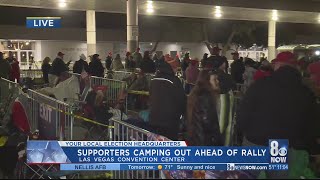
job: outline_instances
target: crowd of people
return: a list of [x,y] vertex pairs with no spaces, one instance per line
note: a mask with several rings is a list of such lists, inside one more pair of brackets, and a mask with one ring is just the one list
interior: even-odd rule
[[[117,71],[126,69],[131,70],[139,68],[138,78],[144,77],[144,73],[154,73],[155,75],[151,82],[150,87],[145,87],[140,90],[150,90],[148,122],[142,126],[153,132],[167,137],[172,140],[186,140],[189,145],[200,146],[220,146],[225,145],[219,122],[219,98],[221,94],[235,93],[241,91],[242,95],[240,105],[236,110],[237,118],[237,136],[241,137],[242,145],[247,146],[255,145],[260,146],[268,146],[268,139],[289,139],[290,151],[305,151],[311,154],[319,154],[320,136],[318,129],[320,126],[317,99],[320,91],[320,62],[315,62],[308,65],[306,70],[302,68],[301,64],[292,52],[283,52],[277,55],[276,59],[270,61],[263,59],[257,62],[249,58],[241,58],[237,52],[232,53],[233,62],[229,65],[226,57],[220,55],[220,49],[214,46],[208,54],[204,54],[202,61],[196,58],[192,59],[188,53],[180,60],[179,56],[173,57],[167,55],[159,57],[146,51],[142,57],[139,47],[134,53],[127,52],[124,65],[119,54],[113,59],[112,53],[108,53],[104,67],[98,54],[91,55],[89,65],[84,54],[80,55],[80,59],[74,63],[73,72],[80,74],[86,72],[92,76],[105,77],[105,70]],[[64,54],[60,51],[50,66],[50,58],[46,57],[43,62],[42,69],[44,81],[53,86],[59,82],[59,77],[69,71],[69,63],[63,61]],[[0,55],[0,77],[19,80],[19,63],[12,55],[5,61],[1,52]],[[280,178],[287,177],[289,174],[272,172],[266,176]],[[184,88],[181,79],[176,76],[179,71],[186,84]],[[305,78],[304,71],[307,71],[310,78]],[[289,160],[289,165],[295,162]],[[109,116],[105,114],[102,119]],[[181,137],[183,130],[185,135]],[[99,96],[98,92],[94,97]],[[241,85],[240,90],[237,85]],[[96,104],[91,100],[91,104]]]

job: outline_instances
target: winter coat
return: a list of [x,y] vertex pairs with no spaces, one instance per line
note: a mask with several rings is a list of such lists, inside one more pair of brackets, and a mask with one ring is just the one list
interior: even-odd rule
[[170,65],[162,60],[158,68],[158,72],[155,78],[151,80],[150,99],[151,104],[150,115],[150,120],[149,122],[151,127],[154,128],[154,132],[161,135],[165,136],[172,140],[177,140],[179,131],[180,123],[180,119],[181,115],[184,115],[186,106],[186,98],[182,84],[178,77],[175,76],[173,71]]
[[126,56],[125,63],[125,68],[128,69],[133,69],[137,66],[136,65],[135,61],[131,60],[127,57]]
[[111,66],[113,60],[111,56],[108,56],[105,61],[105,63],[106,69],[110,70]]
[[98,59],[93,59],[95,60],[91,60],[93,61],[89,63],[89,73],[93,76],[100,77],[104,77],[104,68],[100,60]]
[[16,79],[18,83],[20,80],[20,71],[19,62],[16,60],[15,60],[11,63],[11,67],[10,80],[15,81]]
[[87,62],[81,59],[77,61],[76,61],[73,67],[73,73],[81,74],[83,70],[87,72],[89,71],[89,66]]
[[271,76],[272,72],[271,74],[271,71],[265,71],[260,69],[256,71],[253,78],[255,82],[256,81],[260,79],[262,79],[266,77]]
[[113,61],[111,66],[112,70],[117,71],[125,69],[124,68],[124,67],[120,58],[115,58]]
[[192,65],[192,63],[186,70],[186,79],[187,83],[195,84],[197,80],[199,73],[200,72],[196,65]]
[[217,72],[219,83],[220,88],[220,92],[221,94],[225,94],[232,90],[235,90],[236,89],[236,85],[231,76],[231,75],[226,73],[222,70],[218,69]]
[[0,60],[0,78],[3,77],[1,78],[9,79],[9,77],[11,70],[11,66],[7,60]]
[[304,150],[308,149],[314,145],[315,133],[317,130],[315,124],[318,119],[316,117],[316,105],[315,98],[311,90],[303,84],[301,74],[295,69],[288,66],[284,66],[277,70],[269,77],[267,77],[256,82],[249,88],[242,100],[238,114],[237,113],[239,127],[246,139],[252,143],[263,146],[268,146],[269,139],[288,139],[292,148]]
[[211,92],[202,91],[196,99],[194,103],[195,103],[193,107],[188,107],[188,112],[193,111],[190,123],[188,128],[192,128],[192,132],[188,138],[188,144],[192,146],[222,146],[223,142],[222,137],[220,132],[218,115],[216,110],[215,105],[214,99],[210,93]]
[[244,71],[245,73],[245,68],[244,64],[241,60],[238,60],[234,61],[231,65],[231,74],[232,78],[235,82],[236,83],[242,84],[244,83],[243,76]]
[[137,67],[140,67],[141,65],[142,60],[143,58],[141,54],[142,53],[136,52],[134,52],[132,56],[133,56],[133,61],[135,62]]
[[141,62],[141,66],[140,67],[143,73],[155,73],[156,69],[155,64],[151,59],[145,59]]
[[54,60],[52,64],[52,66],[50,70],[49,74],[54,74],[52,75],[60,76],[61,74],[62,73],[68,71],[69,69],[62,59],[60,57],[58,57],[55,59]]
[[42,64],[42,65],[41,69],[43,74],[43,78],[45,82],[45,83],[49,83],[49,80],[48,75],[51,68],[51,65],[49,64]]

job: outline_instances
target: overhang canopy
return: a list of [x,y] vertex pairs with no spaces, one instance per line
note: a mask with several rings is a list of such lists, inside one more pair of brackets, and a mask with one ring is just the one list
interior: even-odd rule
[[[151,15],[164,16],[186,17],[195,18],[214,18],[215,5],[220,5],[218,4],[208,3],[209,1],[205,0],[204,3],[199,3],[203,0],[192,1],[192,0],[157,0],[153,1],[154,13]],[[244,7],[232,7],[225,3],[221,4],[229,6],[221,6],[221,13],[222,15],[220,19],[236,20],[259,21],[268,21],[272,19],[273,9],[266,9],[266,6],[261,5],[261,9],[255,0],[255,6],[251,5],[251,6],[248,5]],[[68,10],[95,10],[98,12],[126,13],[126,0],[66,0],[67,6],[63,9]],[[314,11],[314,9],[310,10],[312,12],[307,12],[305,7],[303,11],[282,10],[282,9],[277,11],[279,22],[302,23],[320,23],[320,13]],[[61,9],[58,5],[59,0],[0,0],[0,5],[5,6],[11,6],[35,8],[56,9]],[[147,10],[147,0],[139,0],[139,14],[148,15]],[[301,5],[305,5],[308,1],[310,6],[312,5],[320,5],[319,1],[315,0],[304,0],[303,2],[300,0]],[[292,2],[298,5],[296,0],[287,0],[286,3]],[[267,0],[269,7],[271,0]],[[265,1],[261,1],[262,4]],[[244,0],[248,2],[248,0]]]

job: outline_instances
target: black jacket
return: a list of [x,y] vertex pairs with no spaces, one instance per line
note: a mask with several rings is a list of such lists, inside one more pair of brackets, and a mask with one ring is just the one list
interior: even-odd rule
[[49,74],[54,74],[52,75],[60,76],[61,74],[62,73],[68,71],[69,71],[69,69],[62,59],[61,59],[57,57],[56,60],[55,58],[52,64],[52,66],[50,70]]
[[73,67],[73,73],[81,74],[84,69],[87,73],[89,70],[89,66],[87,62],[81,59],[77,61],[76,61]]
[[311,146],[315,137],[314,132],[316,117],[316,107],[315,98],[311,90],[302,84],[301,74],[293,68],[285,66],[276,71],[272,76],[260,80],[254,83],[248,90],[242,101],[238,115],[239,127],[246,138],[252,143],[260,145],[267,146],[269,139],[289,139],[289,145],[294,148],[308,150]]
[[140,67],[142,71],[142,72],[147,73],[155,73],[156,69],[155,64],[151,59],[143,59],[143,61],[141,63],[141,67]]
[[51,65],[49,64],[42,64],[42,67],[41,67],[43,75],[43,80],[44,78],[45,83],[49,83],[48,75],[51,68]]
[[193,107],[188,108],[192,108],[192,119],[190,123],[187,128],[192,129],[192,133],[188,138],[188,144],[192,146],[223,146],[222,136],[220,132],[219,123],[216,107],[213,96],[209,92],[203,91],[205,92],[200,92],[200,94],[197,98]]
[[108,56],[105,61],[106,70],[107,68],[109,70],[111,67],[112,61],[113,61],[111,56]]
[[128,56],[125,60],[125,68],[128,69],[134,69],[136,65],[135,61],[131,60],[129,60]]
[[231,75],[228,74],[219,69],[218,68],[217,72],[219,83],[220,88],[220,92],[221,94],[225,94],[229,92],[230,90],[234,90],[236,89],[236,85],[231,76]]
[[244,71],[245,73],[245,68],[244,64],[241,60],[238,60],[234,61],[231,65],[231,74],[232,78],[236,83],[240,83],[240,84],[244,83],[243,76]]
[[184,115],[186,107],[186,98],[182,84],[180,80],[175,76],[173,71],[171,67],[168,63],[162,62],[158,70],[159,71],[154,79],[151,81],[150,96],[151,107],[150,112],[150,126],[155,129],[155,133],[165,136],[172,140],[177,140],[179,131],[180,123],[180,119],[181,115]]
[[93,76],[100,77],[104,77],[104,68],[100,60],[96,59],[93,59],[95,60],[91,60],[93,61],[89,63],[89,73]]

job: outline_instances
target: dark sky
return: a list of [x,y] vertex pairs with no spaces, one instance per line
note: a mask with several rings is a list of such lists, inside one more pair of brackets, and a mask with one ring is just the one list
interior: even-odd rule
[[[54,10],[23,8],[0,6],[0,25],[16,25],[25,26],[25,20],[27,16],[57,16],[63,18],[62,25],[63,27],[84,28],[86,27],[86,12],[78,11]],[[231,31],[232,24],[239,23],[239,21],[204,19],[181,18],[173,17],[145,16],[139,16],[139,25],[141,29],[153,30],[157,28],[165,28],[168,23],[178,26],[189,24],[201,25],[200,22],[205,22],[209,27],[209,33],[213,40],[219,42],[227,41],[226,40]],[[314,36],[320,33],[320,24],[303,24],[281,23],[277,23],[277,34],[278,44],[285,44],[294,43],[297,41],[308,41],[302,43],[316,43],[313,41],[320,41],[319,36]],[[126,29],[126,14],[96,13],[96,22],[97,28],[118,29]],[[254,38],[258,44],[262,44],[266,45],[268,28],[267,22],[249,22],[256,25],[256,29],[253,33]]]

